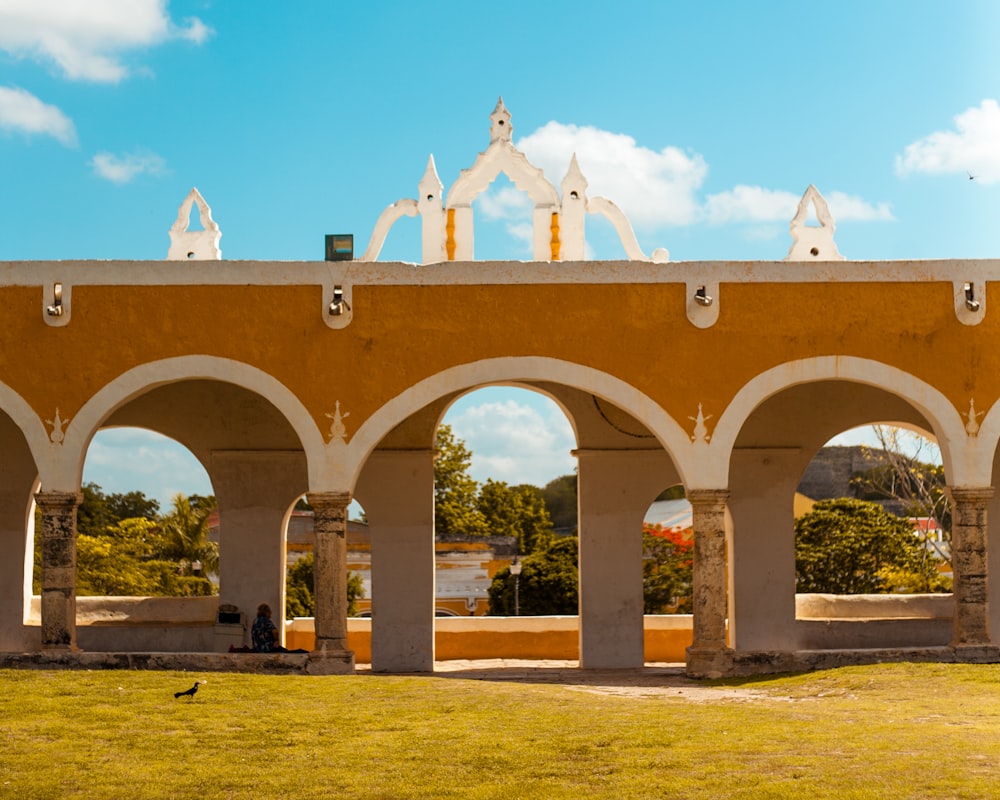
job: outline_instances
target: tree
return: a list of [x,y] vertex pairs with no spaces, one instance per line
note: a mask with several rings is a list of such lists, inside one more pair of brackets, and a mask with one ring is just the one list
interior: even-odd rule
[[942,591],[946,589],[934,562],[926,557],[926,549],[915,533],[911,521],[890,514],[875,502],[844,498],[817,502],[811,511],[795,521],[796,589],[800,592],[825,592],[839,594]]
[[472,535],[483,535],[487,534],[486,521],[477,506],[478,483],[468,475],[472,455],[461,439],[455,437],[450,426],[442,424],[437,431],[435,444],[438,455],[434,462],[435,532],[439,535],[459,534]]
[[89,482],[81,487],[82,500],[77,512],[77,531],[81,534],[95,536],[103,535],[108,528],[122,520],[136,518],[154,520],[158,517],[159,503],[154,499],[147,498],[141,491],[134,491],[124,494],[115,493],[108,495],[104,493],[101,486],[93,482]]
[[946,483],[943,465],[926,459],[941,460],[936,445],[917,433],[893,426],[873,425],[872,430],[879,442],[880,449],[869,450],[869,456],[884,462],[880,465],[857,474],[851,479],[851,486],[861,499],[879,501],[895,501],[907,515],[914,517],[930,517],[937,521],[943,534],[943,541],[939,542],[922,530],[917,533],[924,542],[928,557],[950,562],[951,518],[951,506],[945,491]]
[[209,515],[215,507],[214,498],[197,498],[193,504],[190,498],[178,493],[172,498],[173,510],[161,518],[160,528],[162,537],[158,552],[161,557],[179,564],[182,573],[195,574],[194,564],[200,562],[203,573],[217,573],[219,567],[218,544],[209,540]]
[[659,525],[643,524],[643,579],[644,613],[651,614],[678,613],[692,613],[693,539],[685,536],[683,532],[665,530]]
[[553,525],[556,530],[576,530],[578,522],[577,474],[571,474],[559,477],[549,482],[542,490],[542,495]]
[[488,479],[482,486],[477,497],[477,507],[485,521],[489,535],[514,537],[517,542],[517,553],[529,554],[537,550],[544,550],[551,542],[552,526],[541,491],[536,487],[526,484],[510,487],[505,482]]
[[[311,617],[315,615],[314,583],[315,567],[314,553],[308,553],[296,561],[288,570],[286,581],[286,618],[291,619],[295,617]],[[365,594],[362,578],[358,573],[348,572],[347,578],[348,616],[357,615],[358,600],[363,599]]]
[[[517,582],[518,604],[520,614],[530,616],[578,613],[578,547],[576,538],[565,538],[556,541],[544,550],[538,551],[524,558],[522,562],[522,571]],[[489,601],[488,614],[512,616],[515,612],[515,580],[508,567],[497,572],[488,591]]]

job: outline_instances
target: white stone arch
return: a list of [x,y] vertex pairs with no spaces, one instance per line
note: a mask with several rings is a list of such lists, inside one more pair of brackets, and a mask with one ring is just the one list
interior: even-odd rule
[[29,449],[37,467],[40,472],[53,446],[50,442],[49,435],[42,421],[31,407],[20,394],[4,383],[0,381],[0,411],[10,417],[25,438]]
[[970,406],[966,416],[967,431],[976,431],[969,435],[969,460],[975,464],[975,474],[987,476],[985,482],[977,485],[993,485],[992,467],[996,450],[1000,445],[1000,400],[996,401],[985,414],[976,411],[973,401],[970,397]]
[[764,401],[786,389],[805,383],[835,380],[860,383],[894,394],[909,403],[926,418],[938,443],[946,472],[952,484],[978,486],[990,473],[982,472],[969,446],[977,441],[967,435],[961,416],[946,396],[929,384],[907,372],[882,362],[851,356],[824,356],[783,363],[758,375],[743,386],[726,408],[712,434],[711,448],[719,448],[725,456],[714,461],[715,468],[723,470],[713,477],[719,487],[728,483],[729,460],[739,433],[750,416]]
[[691,437],[652,399],[621,379],[587,366],[548,357],[528,356],[485,359],[448,368],[419,382],[386,403],[363,423],[347,445],[334,441],[330,443],[331,468],[339,473],[335,479],[338,485],[353,487],[367,458],[386,434],[416,411],[446,395],[495,384],[528,384],[534,381],[563,384],[588,392],[617,405],[648,427],[673,459],[683,482],[692,469],[689,459],[693,451]]
[[192,355],[164,359],[142,364],[123,373],[102,388],[87,401],[67,426],[63,442],[58,448],[59,460],[43,478],[43,486],[49,490],[77,491],[80,485],[84,461],[90,441],[101,425],[113,412],[134,398],[160,386],[190,380],[211,380],[237,385],[262,397],[275,406],[296,432],[304,449],[309,469],[310,485],[314,483],[314,471],[322,467],[325,448],[323,438],[312,417],[298,398],[278,380],[256,367],[232,359],[203,355]]

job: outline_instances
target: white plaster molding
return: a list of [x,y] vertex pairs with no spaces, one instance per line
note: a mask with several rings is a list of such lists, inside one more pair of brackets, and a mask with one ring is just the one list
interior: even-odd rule
[[56,407],[56,411],[52,420],[45,420],[45,423],[51,427],[51,431],[49,437],[51,443],[57,445],[62,445],[65,434],[65,427],[69,424],[70,420],[62,420],[58,407]]
[[335,277],[338,281],[354,275],[353,281],[372,286],[449,285],[652,284],[784,284],[865,284],[876,293],[880,284],[919,283],[944,283],[962,285],[967,281],[974,281],[978,298],[980,286],[1000,281],[1000,259],[909,260],[880,262],[861,261],[801,263],[791,270],[785,261],[713,261],[671,262],[669,270],[649,261],[525,262],[495,261],[465,262],[459,260],[437,264],[426,270],[405,262],[374,262],[352,267],[357,262],[291,261],[223,261],[207,272],[203,265],[182,262],[101,260],[0,262],[0,286],[49,287],[58,280],[66,287],[95,286],[256,286],[321,285]]
[[335,410],[333,414],[328,413],[324,416],[332,420],[328,440],[331,441],[339,441],[346,444],[347,433],[347,429],[343,420],[350,415],[350,412],[341,412],[339,399],[335,403]]
[[328,278],[323,284],[321,312],[324,323],[332,329],[342,329],[347,327],[353,319],[353,283],[345,278],[337,278],[339,271],[331,268]]
[[58,447],[58,462],[50,465],[53,483],[45,490],[78,491],[82,477],[83,463],[91,440],[102,424],[114,411],[133,399],[159,386],[191,380],[211,380],[234,384],[257,394],[271,403],[286,419],[298,436],[305,452],[310,478],[310,485],[314,485],[313,476],[320,474],[326,454],[323,437],[309,412],[293,393],[278,380],[256,367],[230,359],[204,355],[192,355],[165,359],[142,364],[122,374],[95,393],[75,415],[66,430],[62,447]]
[[[222,235],[218,224],[212,219],[211,210],[197,188],[193,188],[179,207],[177,218],[169,230],[171,243],[166,260],[221,260],[221,253],[219,243]],[[197,205],[202,231],[189,231],[191,213],[193,205]]]
[[[417,410],[444,396],[489,385],[519,383],[529,384],[536,381],[561,384],[583,390],[617,405],[645,425],[657,438],[674,461],[682,482],[686,473],[694,468],[687,460],[692,451],[690,435],[656,403],[646,395],[618,378],[583,365],[552,358],[531,356],[486,359],[453,367],[420,381],[385,404],[361,425],[348,444],[345,461],[339,464],[335,479],[339,485],[353,487],[368,455],[389,431]],[[570,423],[576,431],[575,420],[570,416]]]
[[363,262],[372,262],[377,260],[389,232],[393,225],[403,216],[415,217],[418,213],[418,201],[411,199],[401,199],[384,209],[377,220],[365,252],[357,260]]
[[689,279],[685,284],[686,304],[686,314],[689,321],[697,327],[702,329],[710,327],[718,321],[720,310],[720,285],[718,281]]
[[438,175],[433,155],[430,155],[425,173],[418,186],[418,209],[422,223],[422,263],[427,264],[446,261],[445,240],[445,214],[443,204],[443,186]]
[[454,237],[457,259],[471,259],[473,255],[473,230],[471,214],[471,202],[490,185],[503,172],[519,190],[524,191],[534,203],[533,226],[533,257],[538,261],[551,260],[551,215],[559,211],[560,204],[557,189],[545,177],[542,169],[530,163],[524,153],[515,148],[511,142],[512,130],[509,113],[500,98],[491,116],[491,140],[487,149],[479,154],[471,167],[462,170],[458,178],[449,190],[444,207],[454,211],[455,224]]
[[983,477],[980,452],[983,437],[971,438],[966,435],[964,418],[940,391],[911,374],[885,363],[851,356],[823,356],[783,363],[754,377],[739,390],[720,418],[713,432],[711,447],[720,449],[726,455],[724,462],[714,461],[713,468],[720,470],[714,477],[717,485],[726,485],[729,469],[729,455],[742,428],[752,414],[764,401],[786,389],[805,383],[835,380],[865,384],[895,395],[911,405],[926,418],[938,443],[949,482],[961,485],[982,485]]
[[72,284],[61,280],[57,280],[42,286],[42,317],[45,324],[54,327],[62,327],[68,325],[71,319],[72,303]]
[[470,206],[473,200],[489,186],[502,172],[538,206],[558,208],[559,198],[555,187],[545,178],[543,170],[531,164],[523,153],[515,148],[509,141],[498,140],[490,144],[487,150],[479,154],[471,167],[461,170],[459,177],[448,191],[444,207],[449,208]]
[[[993,464],[997,449],[1000,444],[1000,399],[986,412],[973,412],[973,401],[970,397],[970,412],[983,416],[974,435],[967,436],[967,446],[974,447],[974,453],[977,458],[976,465],[978,469],[972,472],[976,479],[963,481],[953,480],[948,482],[953,485],[983,486],[996,484],[1000,477],[993,474]],[[965,414],[966,434],[970,421],[969,416]]]
[[50,480],[45,487],[58,490],[51,482],[48,465],[58,447],[52,445],[50,434],[45,425],[27,402],[13,389],[0,381],[0,413],[6,414],[20,431],[24,438],[41,476]]
[[[834,241],[835,223],[825,200],[814,185],[810,184],[799,202],[797,212],[789,224],[793,242],[785,261],[836,261],[847,260],[839,252]],[[813,206],[819,226],[807,225],[809,205]]]
[[600,214],[610,221],[616,231],[622,244],[627,256],[630,260],[646,261],[650,260],[640,248],[631,225],[624,213],[618,206],[611,201],[603,197],[592,197],[587,200],[587,212],[593,214]]
[[972,326],[977,325],[985,319],[987,298],[986,283],[985,279],[978,281],[974,280],[959,280],[953,281],[954,308],[956,317],[962,324]]
[[585,257],[585,221],[587,210],[587,188],[588,184],[579,167],[575,152],[561,184],[562,195],[559,215],[560,223],[560,261],[582,261]]

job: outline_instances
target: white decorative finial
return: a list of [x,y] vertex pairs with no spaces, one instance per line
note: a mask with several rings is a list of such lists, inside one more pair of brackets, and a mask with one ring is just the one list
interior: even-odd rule
[[710,436],[705,422],[713,416],[711,415],[704,416],[702,409],[702,404],[698,403],[697,417],[688,417],[688,419],[695,422],[692,438],[692,442],[703,441],[707,443],[710,442]]
[[511,141],[512,137],[511,113],[505,107],[502,96],[498,100],[496,107],[490,116],[491,122],[491,142],[502,141]]
[[984,412],[976,412],[974,406],[974,399],[970,398],[969,410],[966,416],[967,418],[965,429],[969,437],[977,437],[980,429],[980,426],[978,422],[978,417],[982,416]]
[[346,443],[346,437],[347,429],[342,420],[349,416],[349,412],[341,414],[339,401],[336,401],[335,411],[332,415],[328,413],[324,416],[332,420],[330,431],[330,437],[331,441],[337,441],[341,443]]
[[[212,219],[211,210],[197,188],[193,188],[179,207],[177,219],[171,227],[169,233],[171,243],[166,260],[221,260],[221,253],[219,243],[222,234],[217,223]],[[197,205],[200,222],[203,230],[189,231],[190,220],[194,204]]]
[[588,183],[579,166],[575,152],[573,153],[569,167],[561,185],[564,205],[568,199],[578,199],[585,200]]
[[443,190],[443,186],[436,170],[436,166],[433,155],[431,154],[424,174],[418,186],[418,190],[420,194],[418,202],[422,204],[425,202],[432,202],[436,199],[440,205]]
[[64,441],[64,431],[70,420],[62,420],[57,406],[55,414],[54,420],[46,420],[46,423],[52,426],[52,430],[50,436],[50,441],[54,444],[61,445]]
[[[797,261],[816,260],[823,261],[846,260],[838,251],[834,241],[835,223],[825,200],[814,185],[810,184],[799,202],[797,212],[789,224],[793,243],[785,259],[787,261]],[[814,226],[806,224],[810,204],[813,206],[819,226]]]

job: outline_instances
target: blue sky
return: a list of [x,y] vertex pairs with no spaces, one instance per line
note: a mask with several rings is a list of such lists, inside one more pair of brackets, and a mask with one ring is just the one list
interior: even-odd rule
[[[836,219],[839,252],[852,259],[997,257],[1000,192],[1000,3],[869,0],[825,4],[720,2],[447,2],[289,3],[132,0],[0,0],[0,259],[164,259],[178,206],[193,185],[204,194],[221,229],[224,259],[322,259],[324,234],[351,232],[360,253],[383,207],[414,196],[431,153],[446,189],[488,144],[489,114],[501,94],[513,115],[514,141],[558,184],[574,151],[593,195],[605,195],[627,211],[644,251],[666,246],[674,260],[783,258],[790,244],[787,223],[810,182],[824,194]],[[497,185],[477,202],[476,257],[529,259],[526,207],[509,186]],[[405,218],[392,230],[382,259],[419,261],[419,221]],[[475,408],[492,402],[494,415],[549,414],[495,394],[452,412],[477,420]],[[588,255],[618,259],[623,253],[605,225],[588,226]],[[479,442],[466,438],[490,469],[510,464],[502,442]],[[96,469],[100,459],[122,465],[121,452],[94,453],[87,478],[111,485],[114,466]],[[156,474],[165,488],[184,490],[183,470],[165,463]],[[163,449],[133,432],[116,432],[133,444],[116,450]]]

